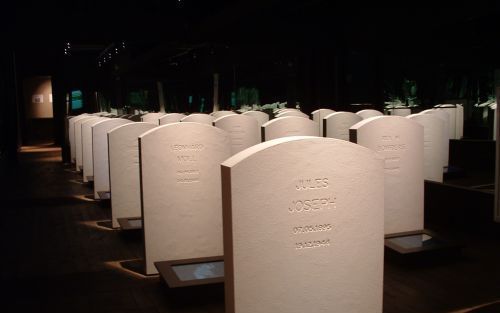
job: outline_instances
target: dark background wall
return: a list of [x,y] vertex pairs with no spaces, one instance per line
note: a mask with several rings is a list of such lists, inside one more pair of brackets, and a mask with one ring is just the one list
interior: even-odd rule
[[[2,84],[5,109],[2,113],[1,122],[8,136],[2,139],[1,149],[8,151],[17,145],[17,133],[27,142],[22,104],[22,81],[32,76],[51,76],[53,91],[53,138],[57,144],[64,144],[64,123],[68,115],[97,111],[102,108],[133,109],[139,97],[143,103],[141,109],[159,110],[157,83],[163,83],[167,111],[199,111],[203,100],[205,112],[212,109],[214,72],[220,76],[220,109],[231,109],[232,95],[242,88],[258,89],[260,103],[287,102],[290,107],[299,103],[303,111],[309,112],[320,107],[329,107],[338,110],[354,110],[353,103],[368,103],[380,111],[390,96],[403,96],[402,84],[406,79],[417,83],[417,96],[422,109],[447,101],[465,103],[467,120],[474,121],[473,105],[488,98],[493,91],[493,70],[500,67],[498,56],[500,27],[498,1],[482,1],[442,8],[422,3],[411,6],[386,6],[382,4],[341,6],[326,0],[303,1],[265,0],[243,1],[176,1],[110,1],[102,2],[78,0],[66,3],[49,0],[42,3],[11,4],[10,14],[3,19],[8,49],[2,51]],[[84,108],[73,112],[67,108],[67,94],[76,89],[83,91]],[[41,27],[36,19],[44,16],[43,32],[33,32]],[[480,129],[468,133],[485,137],[487,132]],[[20,111],[18,118],[6,118],[4,112],[15,115]],[[22,127],[18,130],[18,119]]]

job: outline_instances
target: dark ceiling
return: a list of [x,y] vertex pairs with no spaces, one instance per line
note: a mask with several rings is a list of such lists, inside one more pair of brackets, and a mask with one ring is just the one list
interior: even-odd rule
[[292,0],[240,0],[111,0],[107,1],[87,0],[60,1],[47,0],[11,3],[12,7],[4,11],[8,38],[20,57],[26,59],[34,58],[47,63],[56,62],[61,56],[66,42],[71,42],[73,51],[87,54],[94,59],[112,44],[126,40],[128,45],[138,51],[151,54],[162,53],[167,57],[181,53],[186,47],[238,45],[266,47],[270,45],[293,48],[312,46],[329,46],[384,51],[399,49],[418,52],[441,51],[448,49],[498,49],[500,33],[500,9],[499,1],[476,1],[443,7],[423,2],[403,3],[398,6],[390,6],[375,2],[367,5],[357,1],[342,3],[329,0],[296,1]]

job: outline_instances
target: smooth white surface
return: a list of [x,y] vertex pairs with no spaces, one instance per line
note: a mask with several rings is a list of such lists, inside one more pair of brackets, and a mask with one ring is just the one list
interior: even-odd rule
[[320,128],[319,135],[322,136],[323,136],[324,133],[323,128],[323,118],[329,115],[330,114],[337,112],[336,111],[329,109],[319,109],[312,112],[311,111],[312,119],[312,120],[318,124]]
[[89,120],[97,118],[98,117],[92,116],[87,116],[81,119],[80,119],[74,123],[75,141],[75,169],[79,172],[83,166],[83,158],[82,137],[82,130],[81,125],[85,122]]
[[350,140],[378,152],[385,157],[385,234],[422,230],[424,225],[424,210],[423,206],[424,194],[424,131],[422,126],[413,120],[397,116],[382,116],[366,119],[352,126],[350,132]]
[[[381,157],[369,149],[344,141],[329,138],[307,137],[288,137],[262,143],[246,150],[225,161],[222,165],[222,176],[224,207],[224,236],[226,313],[302,313],[306,312],[323,313],[382,313],[384,231],[383,212],[384,208],[383,161]],[[314,248],[316,241],[329,244]],[[306,248],[310,241],[313,248]],[[318,225],[326,225],[319,231]]]
[[260,111],[247,111],[241,114],[251,116],[257,119],[259,126],[259,127],[269,121],[269,116],[267,113]]
[[414,114],[407,117],[417,122],[424,127],[424,179],[437,182],[443,182],[443,162],[445,154],[444,148],[444,138],[446,138],[446,130],[444,120],[435,115],[429,114]]
[[383,113],[377,110],[369,109],[364,109],[366,110],[361,110],[355,113],[358,115],[362,117],[362,119],[366,119],[372,117],[381,116],[385,115]]
[[448,125],[449,129],[449,138],[452,139],[457,139],[456,129],[457,127],[456,114],[457,116],[456,110],[457,112],[455,105],[450,105],[442,104],[444,105],[439,105],[435,107],[435,110],[442,111],[447,113],[449,118],[448,121],[449,121]]
[[324,117],[322,122],[324,131],[324,137],[334,138],[349,141],[349,128],[353,125],[361,121],[362,117],[354,113],[350,112],[336,112],[331,114]]
[[309,116],[306,114],[298,110],[289,110],[291,111],[286,111],[278,113],[275,117],[277,118],[282,117],[295,116],[299,117],[308,118],[309,120]]
[[458,104],[456,106],[456,135],[457,139],[462,139],[463,135],[464,123],[464,108],[462,105]]
[[94,181],[94,195],[95,199],[99,199],[98,192],[110,192],[109,181],[109,160],[108,147],[107,132],[118,126],[132,122],[126,119],[114,118],[116,119],[108,119],[95,124],[91,127],[92,133],[92,153],[93,159]]
[[144,122],[152,123],[158,125],[159,125],[159,119],[166,113],[148,113],[141,116],[141,121]]
[[158,127],[140,136],[142,212],[144,232],[146,273],[151,274],[157,273],[153,262],[216,256],[223,255],[222,230],[222,216],[220,163],[231,155],[230,138],[228,133],[218,128],[200,123],[183,122]]
[[233,115],[238,114],[232,111],[228,111],[222,110],[220,111],[216,111],[209,114],[215,118],[216,119],[225,116],[229,115]]
[[159,125],[164,125],[172,123],[180,122],[181,119],[185,117],[186,117],[186,115],[181,113],[169,113],[164,115],[159,118]]
[[111,199],[112,226],[115,228],[120,227],[116,219],[120,218],[141,217],[140,188],[139,153],[138,136],[156,127],[156,124],[139,122],[136,123],[131,123],[116,127],[108,132],[109,156],[110,181]]
[[292,116],[284,117],[276,118],[262,125],[261,129],[263,141],[266,141],[278,138],[292,136],[319,136],[319,125],[313,121],[307,118]]
[[181,122],[193,122],[205,124],[210,125],[212,125],[215,118],[212,116],[207,114],[201,113],[193,113],[195,114],[191,114],[181,120]]
[[74,126],[75,122],[87,116],[87,114],[82,114],[69,119],[68,124],[68,133],[70,148],[71,163],[76,163],[76,152],[75,135]]
[[445,130],[443,141],[443,148],[444,152],[443,157],[443,167],[448,167],[449,163],[449,143],[450,139],[449,134],[449,114],[442,110],[430,109],[431,110],[426,110],[420,113],[428,114],[432,114],[438,117],[444,122],[444,126]]
[[257,144],[261,142],[260,133],[260,128],[256,119],[251,116],[233,114],[223,116],[214,120],[214,126],[225,131],[230,135],[231,145],[231,151],[232,155],[237,153],[247,148]]
[[96,117],[85,122],[81,124],[82,132],[82,152],[83,174],[83,181],[88,183],[90,177],[92,177],[90,180],[93,181],[93,164],[92,143],[92,132],[91,127],[101,121],[108,119],[104,117]]

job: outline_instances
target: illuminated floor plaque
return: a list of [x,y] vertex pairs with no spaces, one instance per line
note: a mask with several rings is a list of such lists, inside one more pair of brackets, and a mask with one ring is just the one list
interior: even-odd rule
[[443,238],[427,230],[419,231],[403,233],[386,236],[385,242],[385,246],[402,254],[409,254],[427,251],[448,249],[457,248],[459,247],[459,245]]
[[199,258],[193,259],[159,262],[155,262],[154,264],[158,271],[160,276],[169,287],[172,288],[211,284],[222,283],[224,282],[224,262],[222,256],[217,256],[215,257]]

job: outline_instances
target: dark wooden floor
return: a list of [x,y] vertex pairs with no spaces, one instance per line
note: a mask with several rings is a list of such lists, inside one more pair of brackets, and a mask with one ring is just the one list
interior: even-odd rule
[[[132,275],[119,269],[116,265],[117,261],[140,258],[142,253],[140,235],[125,236],[119,232],[96,226],[96,222],[110,219],[110,209],[97,202],[88,201],[84,196],[92,193],[90,188],[78,182],[79,176],[61,163],[59,150],[44,146],[44,149],[27,150],[20,154],[20,164],[3,180],[0,228],[1,260],[0,273],[2,290],[0,312],[197,312],[209,313],[224,312],[223,286],[208,286],[188,289],[172,290],[161,284],[157,278],[145,278]],[[466,243],[462,256],[449,259],[437,258],[422,262],[402,263],[387,257],[385,263],[384,288],[384,313],[465,312],[470,308],[500,300],[500,237],[494,232],[471,232],[464,229],[453,234]],[[500,312],[499,306],[477,310],[473,312]]]

